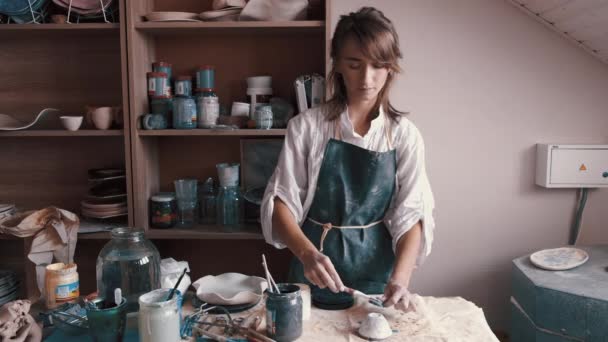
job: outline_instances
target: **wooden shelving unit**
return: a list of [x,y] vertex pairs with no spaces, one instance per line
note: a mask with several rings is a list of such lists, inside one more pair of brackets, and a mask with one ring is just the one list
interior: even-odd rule
[[[0,112],[10,114],[25,122],[44,107],[60,108],[63,115],[82,115],[85,106],[123,105],[123,128],[103,131],[87,126],[76,132],[63,131],[58,122],[23,131],[0,132],[3,165],[0,169],[0,202],[14,202],[22,209],[33,209],[53,205],[77,212],[88,187],[86,171],[91,168],[124,165],[127,172],[128,218],[124,224],[146,230],[146,236],[154,241],[162,256],[189,261],[193,278],[211,273],[234,271],[261,274],[257,258],[263,251],[271,261],[279,279],[286,273],[290,252],[276,250],[264,242],[259,224],[247,224],[232,230],[214,225],[201,225],[188,229],[151,229],[149,224],[148,199],[156,192],[173,190],[172,181],[179,178],[192,177],[202,180],[211,177],[217,178],[215,164],[222,162],[240,162],[240,148],[242,139],[283,139],[286,129],[257,130],[241,129],[232,131],[212,130],[141,130],[140,116],[149,112],[145,75],[155,61],[165,61],[173,64],[173,75],[193,75],[200,65],[214,65],[216,90],[221,104],[229,106],[233,101],[246,101],[246,77],[272,75],[274,94],[295,103],[293,81],[300,74],[325,73],[327,50],[329,0],[311,0],[319,9],[311,20],[274,22],[144,22],[142,17],[150,11],[177,11],[200,12],[211,9],[212,0],[119,0],[121,22],[114,24],[52,24],[0,25],[0,39],[2,43],[0,98]],[[95,260],[101,248],[110,237],[108,232],[79,235],[76,259],[79,265],[83,294],[94,290]],[[14,268],[26,280],[28,297],[36,292],[31,264],[25,257],[29,248],[27,242],[15,244],[15,238],[0,235],[0,250],[4,249],[0,266]],[[220,254],[221,262],[198,262],[203,258],[216,258]]]

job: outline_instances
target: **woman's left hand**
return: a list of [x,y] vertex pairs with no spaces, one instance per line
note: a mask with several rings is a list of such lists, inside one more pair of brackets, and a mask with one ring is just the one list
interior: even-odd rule
[[413,310],[413,303],[411,303],[412,294],[408,291],[407,287],[394,280],[389,280],[389,282],[385,288],[383,299],[383,305],[386,307],[390,307],[394,305],[396,309],[401,310],[405,312]]

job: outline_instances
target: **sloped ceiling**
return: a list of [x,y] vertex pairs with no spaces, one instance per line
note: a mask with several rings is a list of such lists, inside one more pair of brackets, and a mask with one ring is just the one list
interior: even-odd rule
[[508,1],[539,21],[596,57],[608,65],[608,0],[508,0]]

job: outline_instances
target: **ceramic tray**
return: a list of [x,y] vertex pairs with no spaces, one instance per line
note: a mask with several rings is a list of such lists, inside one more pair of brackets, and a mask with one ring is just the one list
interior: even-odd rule
[[583,264],[588,260],[589,256],[585,251],[577,248],[569,247],[563,247],[561,248],[541,250],[530,255],[531,262],[536,266],[543,269],[556,271],[561,270],[566,270],[574,268]]
[[37,123],[43,116],[50,112],[58,112],[58,109],[49,108],[45,108],[39,113],[37,115],[30,123],[26,124],[6,114],[0,114],[0,131],[5,130],[3,131],[8,131],[23,130],[31,127]]
[[226,273],[216,276],[211,275],[201,278],[192,284],[196,291],[196,296],[201,300],[210,304],[221,305],[238,305],[257,302],[262,298],[262,295],[267,286],[265,279],[258,277],[245,275],[238,273]]

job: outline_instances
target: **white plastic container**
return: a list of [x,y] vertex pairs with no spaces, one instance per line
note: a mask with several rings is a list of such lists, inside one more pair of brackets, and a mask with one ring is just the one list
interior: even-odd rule
[[140,342],[177,342],[181,341],[180,332],[179,292],[176,292],[171,300],[165,301],[172,289],[159,289],[147,293],[139,297],[139,310],[138,325]]

